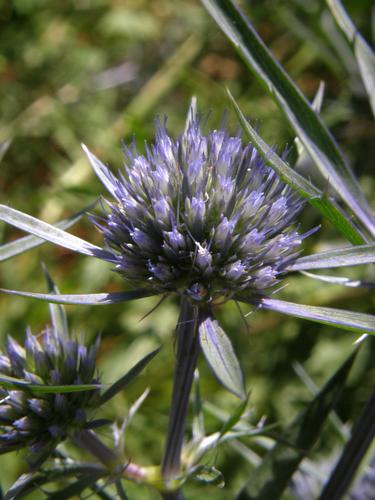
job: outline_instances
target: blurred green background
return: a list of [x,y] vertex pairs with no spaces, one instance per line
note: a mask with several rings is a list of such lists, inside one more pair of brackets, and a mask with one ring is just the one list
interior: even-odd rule
[[[250,119],[257,124],[262,136],[280,149],[293,142],[293,134],[277,107],[248,72],[224,36],[198,1],[166,0],[16,0],[0,3],[0,141],[13,140],[1,164],[0,189],[2,202],[52,223],[81,209],[99,197],[104,190],[90,168],[79,144],[83,141],[104,162],[116,169],[122,164],[121,144],[134,138],[139,145],[153,137],[154,116],[167,114],[170,133],[177,136],[182,130],[191,95],[197,95],[199,111],[211,111],[210,126],[217,127],[227,104],[225,87],[229,87]],[[309,99],[313,98],[321,79],[327,83],[322,115],[342,147],[369,198],[374,192],[375,127],[354,59],[344,39],[322,2],[297,0],[241,1],[256,29]],[[164,348],[139,379],[106,410],[106,416],[119,419],[147,386],[152,390],[126,436],[127,455],[139,464],[159,464],[167,422],[173,370],[173,333],[178,311],[177,302],[170,300],[141,322],[140,318],[156,303],[154,298],[125,304],[94,308],[68,306],[71,329],[91,337],[102,331],[103,340],[98,362],[105,382],[114,381],[138,359],[160,344]],[[286,425],[311,396],[293,368],[294,361],[302,364],[317,385],[321,385],[347,355],[356,335],[267,312],[255,312],[247,317],[247,328],[234,303],[216,310],[235,346],[251,392],[252,422],[266,414],[268,421]],[[51,245],[45,245],[1,265],[1,287],[43,292],[45,288],[40,262],[45,262],[63,294],[124,290],[125,285],[106,264]],[[334,286],[295,275],[286,279],[287,286],[277,295],[287,300],[374,313],[375,297],[367,290]],[[338,411],[340,418],[349,425],[362,409],[374,381],[374,342],[371,338],[362,348]],[[1,343],[8,333],[21,340],[28,324],[36,334],[48,321],[48,305],[24,299],[0,296]],[[245,478],[250,465],[229,446],[215,451],[206,462],[223,471],[226,481],[225,490],[191,484],[187,488],[187,497],[230,499]],[[343,244],[340,236],[311,208],[305,208],[301,219],[303,230],[322,223],[322,229],[305,243],[304,252],[317,251]],[[221,388],[202,361],[201,365],[202,398],[229,412],[237,399]],[[375,14],[372,0],[353,0],[344,3],[368,41],[374,41]],[[21,453],[0,457],[1,485],[5,489],[27,468]],[[312,458],[321,464],[341,442],[328,426]],[[72,229],[73,233],[101,245],[101,238],[86,218]],[[340,275],[375,280],[373,268],[347,269]],[[129,486],[129,498],[158,498],[157,494],[144,488]],[[0,225],[1,241],[9,241],[22,233]],[[211,432],[220,428],[220,422],[207,415],[207,426]],[[235,117],[229,113],[229,123],[235,128]],[[314,176],[308,164],[305,171]]]

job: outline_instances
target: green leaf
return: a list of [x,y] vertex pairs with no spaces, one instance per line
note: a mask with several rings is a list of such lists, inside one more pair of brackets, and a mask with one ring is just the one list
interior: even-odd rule
[[295,189],[325,216],[349,241],[356,245],[365,243],[365,239],[358,229],[334,200],[327,197],[316,187],[309,181],[293,169],[272,150],[262,139],[246,119],[230,92],[228,91],[229,97],[241,124],[244,132],[255,147],[267,165],[273,168],[284,181],[294,189]]
[[94,485],[97,480],[102,476],[102,473],[98,472],[96,473],[92,473],[77,480],[73,483],[53,493],[49,493],[48,500],[69,500],[73,498],[78,497],[85,489],[90,487]]
[[[350,438],[346,444],[341,456],[328,480],[325,484],[324,488],[318,500],[325,500],[340,499],[344,497],[348,489],[363,458],[370,447],[374,443],[375,433],[375,391],[373,391],[360,416],[354,425],[353,425]],[[354,495],[350,498],[361,498],[365,499],[367,496],[364,491],[362,496],[358,491],[358,496]]]
[[367,314],[332,308],[297,304],[280,300],[267,298],[262,298],[259,303],[260,308],[268,309],[292,316],[301,318],[324,324],[335,326],[344,329],[362,333],[375,333],[375,316]]
[[301,257],[295,260],[287,269],[289,271],[295,271],[316,269],[335,268],[339,267],[352,266],[375,263],[375,244],[370,244],[353,247],[349,247],[336,249]]
[[[276,500],[281,497],[291,478],[303,459],[309,452],[320,435],[322,428],[340,396],[344,387],[357,352],[357,348],[344,362],[309,404],[294,421],[281,437],[281,439],[266,455],[259,466],[252,471],[245,486],[237,497],[238,500]],[[289,446],[285,443],[293,444]]]
[[125,292],[104,293],[92,294],[50,294],[36,293],[4,289],[0,289],[0,291],[8,294],[32,298],[52,303],[78,305],[105,305],[132,300],[138,299],[154,295],[154,292],[142,289],[138,290],[132,290]]
[[64,385],[48,385],[36,384],[5,375],[0,375],[0,386],[6,389],[11,390],[17,390],[34,393],[35,394],[44,394],[65,393],[69,393],[85,391],[94,390],[100,389],[102,386],[98,384]]
[[158,353],[161,348],[158,348],[148,354],[139,361],[124,375],[110,386],[107,391],[102,394],[100,400],[100,404],[106,402],[115,396],[119,392],[124,389],[127,385],[135,379],[148,364]]
[[151,389],[147,388],[135,402],[133,403],[129,409],[128,414],[126,420],[126,426],[128,426],[141,406],[148,396]]
[[243,377],[239,362],[232,346],[231,342],[216,320],[213,320],[211,316],[207,316],[201,323],[199,327],[200,344],[203,352],[212,370],[219,380],[225,387],[236,395],[243,399],[247,399]]
[[281,66],[275,59],[247,19],[231,0],[201,0],[208,11],[233,44],[244,60],[247,66],[254,74],[279,105],[301,141],[321,172],[361,221],[371,234],[375,237],[375,219],[368,203],[354,175],[337,146],[332,136],[317,113],[312,108],[306,99]]
[[[312,108],[318,113],[320,113],[324,97],[325,85],[323,81],[320,81],[318,89],[311,104]],[[297,163],[295,165],[296,170],[299,170],[299,165],[301,165],[305,162],[308,155],[306,151],[298,137],[295,137],[294,141],[297,149],[298,157]]]
[[107,475],[108,471],[104,466],[97,464],[89,464],[65,463],[62,465],[56,465],[49,469],[32,473],[28,473],[22,474],[12,486],[10,487],[5,496],[6,500],[19,500],[23,498],[28,494],[36,490],[40,493],[40,487],[47,483],[63,479],[64,481],[68,477],[74,476],[91,475],[97,474],[98,478]]
[[248,402],[248,398],[243,401],[240,404],[234,411],[232,414],[224,424],[221,430],[220,431],[220,436],[224,436],[227,432],[231,431],[235,425],[239,422],[245,411],[247,407]]
[[334,17],[346,36],[353,49],[359,68],[361,76],[369,98],[370,104],[375,117],[375,54],[362,36],[358,31],[353,22],[344,8],[340,0],[326,0],[329,7]]
[[1,220],[22,230],[30,233],[40,238],[80,253],[105,260],[112,261],[114,257],[112,253],[104,250],[71,234],[66,232],[59,228],[28,215],[10,207],[0,204],[0,220]]

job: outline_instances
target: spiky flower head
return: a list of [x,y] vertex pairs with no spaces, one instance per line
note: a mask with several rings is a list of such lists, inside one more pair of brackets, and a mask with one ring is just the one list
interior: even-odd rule
[[189,296],[196,301],[211,301],[218,297],[229,298],[236,294],[261,295],[278,283],[288,264],[297,256],[302,237],[293,224],[303,202],[296,195],[260,157],[252,145],[243,143],[241,137],[231,136],[225,128],[203,133],[201,127],[202,119],[191,110],[185,131],[179,138],[173,140],[166,130],[166,121],[157,123],[155,140],[152,145],[145,145],[145,154],[140,154],[134,145],[125,148],[125,165],[116,178],[106,167],[96,160],[92,164],[103,183],[114,198],[104,218],[95,220],[108,245],[113,249],[117,271],[136,285],[153,289],[155,293],[172,291]]
[[60,393],[49,393],[34,391],[33,385],[59,386],[64,385],[98,384],[99,381],[95,374],[95,364],[98,341],[89,347],[60,333],[54,328],[49,328],[37,337],[27,330],[24,347],[11,337],[7,339],[5,352],[0,354],[0,376],[12,377],[25,384],[32,384],[28,390],[24,385],[19,391],[16,384],[10,389],[0,388],[0,454],[27,447],[27,459],[31,467],[39,466],[54,450],[59,443],[66,438],[69,433],[87,426],[87,411],[96,407],[99,395],[99,389]]

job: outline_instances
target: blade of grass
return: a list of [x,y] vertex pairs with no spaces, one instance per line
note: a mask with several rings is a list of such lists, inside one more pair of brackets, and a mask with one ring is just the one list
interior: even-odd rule
[[[321,430],[342,392],[358,349],[356,349],[344,362],[310,403],[300,414],[283,434],[281,439],[266,455],[259,466],[253,470],[245,486],[237,497],[238,500],[276,500],[281,497],[291,478],[303,459],[309,452],[314,444],[321,434]],[[292,447],[285,443],[292,443]]]
[[353,429],[351,437],[347,443],[341,456],[335,468],[323,490],[318,500],[341,500],[345,494],[366,452],[372,443],[375,437],[375,390],[373,392],[364,408]]
[[332,14],[346,36],[352,48],[355,55],[363,82],[369,98],[370,105],[375,117],[375,55],[371,48],[363,37],[358,31],[353,22],[340,1],[341,0],[326,0]]

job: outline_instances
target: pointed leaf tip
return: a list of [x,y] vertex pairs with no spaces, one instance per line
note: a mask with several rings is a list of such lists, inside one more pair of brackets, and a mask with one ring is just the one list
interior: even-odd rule
[[109,261],[113,261],[113,253],[102,249],[57,227],[40,220],[36,218],[5,205],[0,204],[0,220],[26,232],[30,233],[42,239],[83,254]]
[[117,198],[116,194],[116,190],[118,182],[116,178],[108,168],[88,149],[86,145],[81,144],[82,148],[86,155],[95,173],[109,193],[116,199]]
[[100,400],[101,404],[109,400],[122,390],[135,378],[136,378],[152,359],[158,354],[161,349],[161,346],[148,354],[139,361],[124,375],[110,386],[107,391],[102,394]]
[[263,298],[260,302],[259,307],[275,311],[284,314],[310,320],[316,322],[329,325],[356,332],[375,334],[375,317],[374,315],[327,307],[312,306],[293,303],[281,300],[267,298]]

